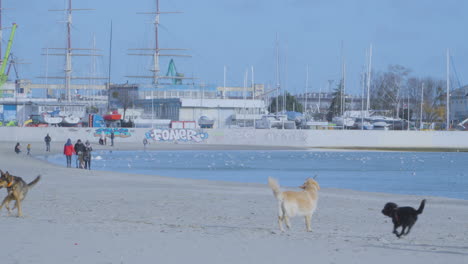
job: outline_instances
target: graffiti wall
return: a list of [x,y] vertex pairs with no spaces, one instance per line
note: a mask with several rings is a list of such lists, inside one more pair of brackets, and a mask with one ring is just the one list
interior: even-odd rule
[[99,129],[95,129],[94,136],[95,137],[100,137],[103,132],[106,136],[106,137],[110,137],[111,133],[114,132],[114,137],[126,138],[131,136],[131,134],[128,128],[97,128]]
[[192,142],[199,143],[205,141],[208,137],[208,133],[193,129],[153,129],[145,133],[146,139],[151,139],[155,141],[169,141]]

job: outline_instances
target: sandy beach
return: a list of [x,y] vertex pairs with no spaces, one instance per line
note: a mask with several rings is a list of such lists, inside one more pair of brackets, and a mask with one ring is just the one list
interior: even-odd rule
[[[24,150],[19,156],[13,152],[14,142],[0,142],[0,169],[21,177],[29,183],[40,173],[43,179],[29,192],[23,204],[24,217],[8,216],[4,207],[0,214],[0,247],[2,251],[0,263],[227,263],[355,263],[466,263],[468,259],[468,201],[447,198],[360,192],[349,190],[321,188],[318,208],[312,219],[312,232],[306,232],[303,218],[292,218],[292,230],[281,233],[277,225],[276,202],[271,191],[266,184],[245,184],[173,178],[99,171],[90,171],[56,166],[26,155]],[[426,208],[409,235],[399,240],[391,232],[392,228],[391,219],[384,216],[380,212],[386,202],[392,201],[398,204],[417,207],[422,198],[427,198]],[[150,149],[222,149],[222,146],[170,144],[153,144]],[[142,149],[142,144],[118,144],[114,150]],[[44,143],[34,143],[32,153],[36,155],[44,154]],[[61,153],[64,143],[52,142],[52,152]],[[0,190],[4,198],[7,190]],[[94,144],[95,149],[104,148]],[[245,146],[236,148],[249,149]]]

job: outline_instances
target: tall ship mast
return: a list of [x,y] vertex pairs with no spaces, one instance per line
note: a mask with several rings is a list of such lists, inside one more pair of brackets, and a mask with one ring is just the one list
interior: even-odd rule
[[[73,75],[73,69],[72,58],[75,56],[103,56],[95,53],[96,49],[84,48],[76,48],[72,47],[72,34],[71,30],[72,26],[72,15],[73,11],[89,11],[95,9],[76,9],[72,8],[72,0],[68,0],[68,5],[67,9],[52,9],[48,11],[53,11],[66,12],[67,17],[66,22],[66,28],[67,32],[66,39],[66,48],[47,48],[47,54],[42,54],[49,56],[49,55],[56,56],[65,56],[65,66],[64,70],[65,76],[55,76],[41,77],[39,78],[60,79],[65,79],[65,84],[66,98],[68,102],[72,102],[71,89],[71,80],[73,79],[80,80],[99,79],[103,80],[107,78],[95,77],[78,77]],[[63,51],[63,53],[48,53],[48,49]],[[84,53],[86,52],[93,52],[91,53]]]
[[[132,78],[142,78],[151,79],[154,87],[157,88],[160,83],[160,79],[170,79],[180,81],[184,79],[194,79],[190,78],[176,75],[174,76],[160,75],[160,56],[173,57],[191,57],[190,55],[174,54],[162,54],[161,51],[182,51],[187,49],[173,48],[160,48],[159,43],[159,37],[160,15],[163,14],[169,14],[182,13],[177,11],[168,12],[164,12],[160,11],[159,0],[156,0],[156,7],[155,11],[151,12],[140,12],[137,14],[145,14],[154,15],[153,26],[154,24],[154,38],[155,40],[154,47],[150,48],[139,48],[131,49],[129,50],[139,51],[143,53],[131,53],[128,55],[143,56],[150,56],[153,58],[152,63],[152,68],[150,69],[151,75],[147,75],[139,76],[135,75],[131,76],[125,76]],[[171,62],[169,68],[170,68],[173,62]]]

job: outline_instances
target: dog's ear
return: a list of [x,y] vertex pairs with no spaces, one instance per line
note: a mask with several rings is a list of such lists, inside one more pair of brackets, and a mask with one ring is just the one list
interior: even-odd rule
[[320,190],[320,188],[319,184],[315,181],[313,181],[313,183],[317,188],[317,190]]

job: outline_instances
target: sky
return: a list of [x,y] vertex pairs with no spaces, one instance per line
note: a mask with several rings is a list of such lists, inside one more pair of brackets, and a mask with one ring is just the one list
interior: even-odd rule
[[[276,73],[277,60],[281,87],[293,93],[308,92],[329,91],[329,80],[335,80],[332,90],[341,78],[342,60],[346,66],[346,91],[352,94],[361,94],[360,77],[366,63],[366,55],[371,43],[373,47],[372,62],[372,72],[384,72],[390,64],[398,64],[411,69],[414,77],[446,78],[446,50],[450,49],[452,60],[452,70],[463,86],[464,73],[468,71],[467,37],[464,31],[468,22],[468,1],[444,0],[254,0],[160,0],[160,11],[178,11],[183,13],[160,15],[160,48],[183,48],[189,50],[178,52],[192,57],[174,57],[177,70],[187,76],[196,78],[194,82],[222,86],[225,80],[227,86],[241,86],[252,81],[252,67],[254,82],[273,88],[278,77]],[[156,0],[73,0],[72,7],[78,9],[95,9],[91,11],[74,11],[71,37],[73,48],[96,48],[101,57],[73,57],[73,76],[93,76],[107,78],[109,71],[109,50],[112,43],[111,68],[111,83],[151,83],[150,79],[129,78],[125,76],[150,74],[151,58],[143,56],[129,56],[132,48],[154,48],[154,37],[153,16],[136,13],[155,11]],[[17,59],[25,64],[18,64],[18,77],[29,79],[36,83],[59,83],[64,81],[38,78],[48,76],[64,76],[65,58],[60,56],[45,56],[47,48],[64,48],[66,41],[66,12],[51,12],[50,9],[63,9],[67,7],[68,0],[1,0],[3,9],[2,21],[4,28],[14,22],[19,24],[11,51]],[[10,32],[8,27],[3,30],[2,53],[5,49]],[[168,66],[168,59],[164,57],[161,61],[161,72],[165,73]],[[112,20],[112,42],[110,40]]]

